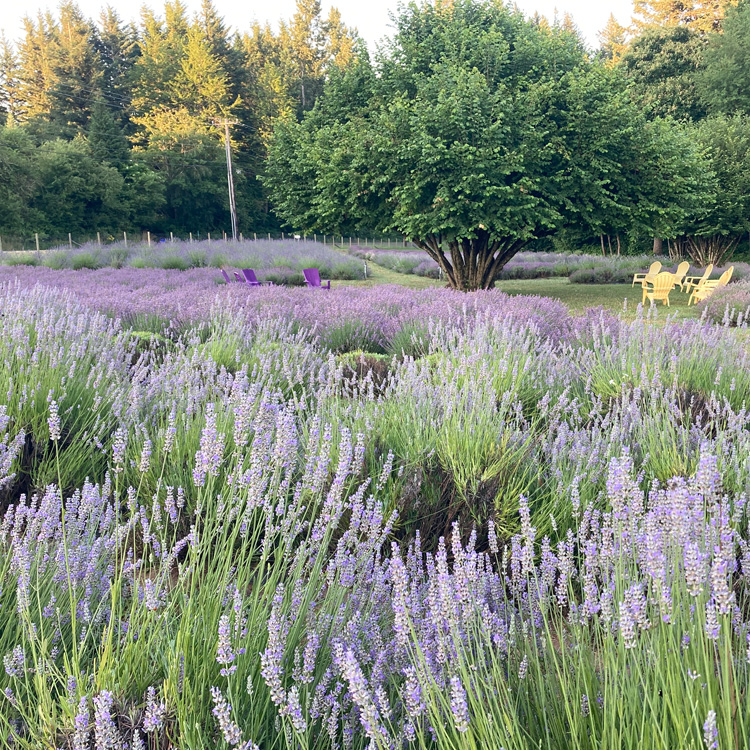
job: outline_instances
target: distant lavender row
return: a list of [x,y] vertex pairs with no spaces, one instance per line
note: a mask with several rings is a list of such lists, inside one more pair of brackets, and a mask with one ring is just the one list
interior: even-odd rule
[[68,269],[72,270],[129,267],[180,270],[209,267],[252,268],[259,272],[259,278],[280,283],[303,284],[302,268],[317,267],[325,278],[342,279],[359,279],[365,277],[362,264],[328,246],[318,242],[287,240],[262,240],[233,243],[229,241],[161,242],[149,246],[145,243],[117,243],[101,246],[91,242],[75,248],[60,247],[38,254],[32,252],[8,254],[0,259],[15,264],[43,265],[56,270]]
[[470,295],[439,288],[416,291],[397,285],[361,288],[334,287],[330,292],[279,287],[250,288],[240,284],[225,284],[218,270],[205,268],[183,271],[127,268],[71,271],[18,266],[0,268],[0,282],[27,289],[41,284],[70,292],[77,301],[124,320],[135,327],[158,329],[169,322],[179,326],[210,320],[215,309],[228,309],[249,322],[267,319],[287,320],[313,331],[331,349],[338,352],[358,350],[377,352],[391,349],[400,334],[407,338],[415,331],[425,330],[434,322],[456,322],[485,317],[498,317],[537,327],[541,332],[558,340],[574,336],[587,319],[569,316],[563,303],[555,299],[508,296],[497,290]]
[[[572,283],[587,284],[614,283],[629,283],[635,273],[644,271],[656,260],[652,255],[630,256],[600,256],[568,253],[520,252],[509,261],[500,274],[500,280],[549,278],[554,277],[569,278]],[[353,248],[350,252],[360,258],[368,259],[397,272],[435,278],[440,276],[438,264],[423,251],[417,249],[401,251],[381,250],[369,248]],[[737,281],[750,275],[750,265],[740,262],[731,264],[735,267],[733,278]],[[665,270],[675,270],[678,263],[664,258],[663,263]],[[702,269],[691,267],[691,274],[701,274]],[[717,277],[726,268],[717,268],[713,275]]]

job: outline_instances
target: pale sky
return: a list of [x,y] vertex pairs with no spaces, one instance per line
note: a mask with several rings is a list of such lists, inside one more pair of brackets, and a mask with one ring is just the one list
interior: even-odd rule
[[[551,19],[556,8],[559,16],[569,11],[590,47],[598,46],[597,34],[604,26],[611,12],[623,26],[628,24],[632,13],[632,0],[611,0],[603,2],[594,0],[518,0],[517,5],[529,16],[537,11]],[[397,8],[398,0],[322,0],[325,11],[333,4],[338,7],[346,24],[357,27],[361,36],[366,39],[371,50],[382,37],[390,34],[389,13]],[[228,24],[235,29],[245,30],[254,21],[275,23],[281,18],[288,18],[294,13],[295,0],[275,0],[271,2],[256,0],[214,0],[215,5]],[[0,28],[10,40],[19,39],[22,30],[21,19],[26,14],[35,15],[39,10],[56,9],[56,0],[0,0]],[[101,8],[107,3],[112,5],[124,20],[137,20],[143,0],[78,0],[79,7],[90,17],[97,17]],[[191,11],[199,7],[199,0],[187,0],[186,4]],[[161,0],[144,3],[157,10],[162,4]]]

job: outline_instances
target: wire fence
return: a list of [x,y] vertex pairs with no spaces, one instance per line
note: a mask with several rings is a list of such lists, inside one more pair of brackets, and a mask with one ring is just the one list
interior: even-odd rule
[[[135,244],[151,246],[173,243],[224,242],[233,242],[233,238],[224,231],[214,232],[177,234],[172,232],[164,233],[146,231],[133,233],[124,231],[113,234],[101,232],[80,234],[69,233],[67,237],[58,237],[40,233],[29,235],[0,235],[0,252],[42,252],[54,249],[73,249],[86,245]],[[383,249],[396,249],[408,247],[412,245],[404,236],[372,234],[359,236],[328,233],[251,232],[239,234],[238,242],[252,242],[262,240],[301,241],[310,241],[338,247],[359,247]]]

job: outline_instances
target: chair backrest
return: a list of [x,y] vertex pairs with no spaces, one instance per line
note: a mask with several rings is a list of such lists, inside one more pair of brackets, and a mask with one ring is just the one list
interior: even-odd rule
[[226,270],[221,268],[221,272],[224,278],[227,283],[231,283],[231,279]]
[[675,273],[676,281],[679,282],[686,276],[689,270],[690,266],[689,262],[684,261],[679,264]]
[[311,268],[307,269],[303,269],[303,274],[305,279],[308,286],[313,287],[321,287],[321,281],[319,271],[317,268]]
[[700,283],[708,280],[712,272],[714,267],[713,264],[709,264],[704,271],[704,272],[699,282]]
[[729,282],[733,274],[734,267],[732,266],[726,270],[720,277],[718,282],[718,286],[726,286]]
[[259,282],[253,269],[242,269],[242,272],[247,282],[255,284],[259,283]]
[[652,282],[654,292],[662,292],[671,290],[675,282],[675,276],[670,272],[661,272],[651,279],[651,284]]
[[649,276],[658,274],[661,270],[662,266],[662,262],[656,261],[651,264],[647,273]]

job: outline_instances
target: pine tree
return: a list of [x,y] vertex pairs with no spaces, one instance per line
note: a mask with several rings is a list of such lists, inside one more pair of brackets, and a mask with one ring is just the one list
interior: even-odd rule
[[219,60],[212,54],[210,45],[205,39],[202,29],[196,24],[188,30],[179,72],[173,83],[174,100],[195,116],[203,120],[207,120],[222,113],[226,114],[229,110],[231,102],[229,98],[228,81]]
[[293,76],[292,89],[299,103],[300,111],[309,110],[314,104],[315,100],[322,90],[326,58],[325,51],[325,31],[320,0],[297,0],[295,12],[289,24],[282,24],[280,37],[285,58]]
[[329,63],[345,69],[354,59],[358,37],[357,30],[346,26],[343,22],[340,11],[333,6],[329,13],[325,26],[327,39],[326,44],[326,56]]
[[627,48],[627,32],[624,26],[621,25],[614,16],[614,14],[610,14],[607,23],[598,36],[600,44],[600,53],[602,58],[606,61],[609,66],[613,66],[617,64]]
[[139,54],[137,31],[133,25],[124,25],[113,7],[107,6],[100,14],[99,27],[95,42],[96,48],[101,62],[102,74],[100,85],[102,98],[108,104],[111,113],[123,126],[127,127],[131,102],[132,71]]
[[93,156],[98,162],[107,163],[122,171],[129,160],[129,148],[127,140],[116,118],[104,100],[100,98],[93,105],[88,131],[88,138]]
[[15,125],[21,121],[24,113],[20,93],[20,82],[19,77],[20,67],[18,58],[11,44],[4,36],[0,34],[0,110],[7,126]]
[[184,49],[187,26],[182,5],[167,5],[169,22],[164,24],[150,9],[143,8],[140,41],[140,53],[132,72],[132,103],[138,114],[136,121],[146,118],[153,109],[174,107],[174,81],[180,72]]
[[18,47],[19,67],[18,71],[19,87],[19,95],[24,111],[24,119],[28,121],[48,122],[51,105],[50,92],[56,80],[50,57],[52,47],[55,22],[49,14],[39,14],[35,23],[28,16],[23,19],[24,35]]
[[222,61],[226,60],[231,54],[231,49],[229,41],[229,35],[223,19],[219,14],[211,0],[202,0],[200,9],[196,15],[196,23],[209,47],[211,54],[216,58]]
[[60,6],[60,18],[54,34],[50,53],[55,82],[50,90],[50,119],[61,135],[70,139],[87,129],[93,103],[100,94],[102,66],[94,44],[95,30],[92,23],[85,19],[77,5],[71,0],[63,0]]
[[648,28],[656,26],[676,26],[681,25],[688,26],[699,33],[706,34],[719,30],[723,19],[728,8],[736,2],[732,0],[713,0],[709,2],[702,2],[698,0],[634,0],[634,10],[633,27],[637,32],[641,32]]

